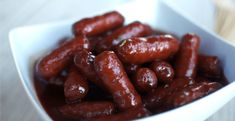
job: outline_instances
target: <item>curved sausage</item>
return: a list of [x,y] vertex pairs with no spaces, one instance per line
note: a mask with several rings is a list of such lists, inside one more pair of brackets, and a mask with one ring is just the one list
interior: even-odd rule
[[114,113],[115,107],[113,103],[111,102],[104,101],[102,102],[84,102],[76,104],[67,104],[59,108],[60,113],[64,116],[73,119],[80,119],[93,117],[97,116],[112,115],[110,114]]
[[156,74],[158,79],[159,79],[159,82],[165,83],[169,83],[173,81],[174,75],[174,70],[170,64],[166,62],[162,61],[154,61],[153,63],[152,61],[151,68],[155,73]]
[[197,83],[189,86],[178,91],[174,93],[170,96],[168,98],[166,102],[167,105],[174,108],[174,107],[178,107],[193,101],[209,94],[217,90],[223,86],[220,83],[216,82],[200,82],[202,83]]
[[128,78],[123,66],[119,60],[116,55],[113,51],[105,51],[95,57],[94,65],[96,73],[98,74],[102,81],[105,87],[112,95],[114,101],[121,110],[126,109],[133,107],[135,107],[141,105],[141,99],[139,95],[136,91],[134,87]]
[[130,24],[120,28],[114,31],[103,40],[98,43],[97,50],[99,53],[106,50],[111,50],[111,48],[119,44],[122,40],[127,39],[133,37],[140,37],[149,35],[153,33],[153,31],[150,26],[143,24],[137,21]]
[[86,78],[81,75],[76,69],[75,67],[72,67],[69,72],[68,76],[64,84],[64,94],[67,100],[72,101],[84,98],[87,94],[89,89],[88,84]]
[[135,75],[135,77],[133,81],[136,88],[141,92],[147,92],[157,87],[157,82],[158,80],[156,75],[151,69],[147,68],[142,68],[138,69]]
[[81,35],[91,36],[95,36],[116,28],[122,26],[123,22],[124,22],[124,18],[121,14],[116,11],[112,11],[99,16],[97,16],[90,18],[86,18],[79,21],[73,24],[72,29],[73,27],[73,32],[76,36]]
[[179,47],[179,44],[177,40],[171,36],[169,35],[161,35],[157,36],[153,36],[145,38],[141,37],[136,37],[125,40],[121,43],[119,45],[117,48],[117,54],[120,59],[125,63],[141,64],[144,63],[155,60],[160,59],[166,59],[174,55],[177,51]]
[[183,79],[175,79],[169,84],[165,85],[165,87],[159,87],[150,91],[144,98],[143,102],[146,108],[149,108],[147,109],[155,111],[160,112],[165,111],[167,109],[164,104],[167,97],[179,90],[188,86],[191,85],[195,84],[195,81],[191,79],[181,78]]
[[75,52],[82,49],[86,49],[89,50],[89,42],[86,37],[82,36],[79,36],[67,42],[60,47],[54,50],[49,54],[44,57],[38,64],[36,69],[37,73],[39,76],[45,78],[43,79],[48,79],[57,75],[69,64]]
[[187,34],[183,36],[179,51],[176,59],[175,68],[175,74],[176,78],[195,78],[196,76],[196,69],[198,61],[198,51],[200,44],[200,39],[197,35],[193,34]]

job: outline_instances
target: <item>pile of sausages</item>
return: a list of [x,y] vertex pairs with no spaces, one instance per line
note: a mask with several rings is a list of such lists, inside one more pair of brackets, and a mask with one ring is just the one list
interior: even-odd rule
[[[203,55],[198,53],[200,45],[200,37],[195,34],[189,33],[184,35],[181,42],[175,37],[167,33],[156,31],[149,26],[137,21],[124,26],[124,17],[116,11],[112,11],[99,16],[83,19],[73,24],[72,29],[75,36],[65,41],[59,43],[59,47],[55,49],[43,58],[39,60],[35,69],[37,77],[49,84],[55,84],[55,78],[62,75],[66,78],[61,82],[64,89],[64,96],[67,104],[60,107],[58,107],[58,111],[66,118],[90,121],[96,120],[100,121],[109,120],[117,121],[124,120],[131,120],[148,116],[175,108],[184,105],[209,94],[217,90],[223,86],[222,80],[223,76],[219,60],[216,56]],[[104,100],[87,100],[86,98],[89,92],[94,92],[91,84],[106,92],[110,99]]]

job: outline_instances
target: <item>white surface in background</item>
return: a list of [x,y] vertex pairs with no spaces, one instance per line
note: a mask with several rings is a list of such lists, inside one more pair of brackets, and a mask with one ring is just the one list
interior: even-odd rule
[[173,6],[177,8],[180,12],[181,13],[187,16],[195,22],[199,24],[200,25],[204,26],[206,28],[211,31],[214,31],[214,12],[215,8],[213,2],[213,0],[164,0],[171,4]]

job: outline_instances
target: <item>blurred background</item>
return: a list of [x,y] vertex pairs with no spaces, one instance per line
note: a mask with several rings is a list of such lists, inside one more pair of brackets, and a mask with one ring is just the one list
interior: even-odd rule
[[[76,18],[79,14],[83,14],[89,13],[100,10],[105,7],[111,9],[118,6],[134,0],[101,0],[97,1],[87,0],[0,0],[0,121],[38,121],[42,120],[32,105],[24,90],[17,73],[11,53],[9,44],[8,33],[10,30],[16,27],[41,23],[65,20],[67,19]],[[173,0],[167,0],[173,5],[177,7],[182,14],[193,21],[209,31],[214,32],[224,38],[228,41],[235,43],[235,4],[234,0],[177,0],[177,3]],[[235,121],[235,97],[221,109],[206,121]]]

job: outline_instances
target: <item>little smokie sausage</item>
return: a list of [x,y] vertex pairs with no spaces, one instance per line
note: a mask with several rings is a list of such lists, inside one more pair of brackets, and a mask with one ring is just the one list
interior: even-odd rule
[[166,59],[174,55],[177,51],[179,47],[179,43],[176,39],[169,35],[155,35],[157,36],[143,37],[136,37],[125,40],[121,43],[118,46],[116,51],[119,58],[125,63],[141,64],[144,63],[155,60],[160,59]]
[[80,35],[93,36],[101,34],[115,28],[122,26],[122,25],[124,21],[124,17],[119,13],[115,11],[112,11],[99,16],[97,16],[90,18],[86,18],[79,21],[74,24],[73,25],[73,31],[76,36]]
[[176,78],[195,78],[196,76],[196,69],[198,61],[198,51],[200,44],[200,39],[197,35],[193,34],[187,34],[183,36],[179,51],[176,59],[175,68],[175,74]]
[[114,31],[103,40],[99,42],[97,50],[99,53],[106,50],[109,50],[114,46],[118,45],[122,40],[127,39],[133,37],[140,37],[149,35],[153,33],[153,31],[150,26],[143,24],[139,22],[134,22],[130,24],[120,28]]
[[166,62],[162,61],[154,61],[153,63],[152,61],[151,68],[156,74],[159,81],[160,82],[164,83],[168,83],[172,82],[172,81],[174,77],[174,70],[170,64]]
[[110,115],[115,112],[115,107],[113,103],[112,102],[104,101],[102,102],[85,102],[74,104],[67,104],[61,107],[59,107],[59,110],[61,114],[68,118],[75,119],[80,119],[93,117],[98,116]]
[[67,100],[72,101],[84,98],[87,95],[88,91],[89,90],[87,81],[85,77],[79,73],[76,69],[76,67],[71,67],[71,70],[70,68],[68,76],[64,84],[64,94]]
[[157,87],[157,82],[158,80],[156,75],[151,69],[147,68],[141,68],[139,69],[138,69],[136,73],[133,81],[135,86],[138,90],[138,91],[143,92],[147,92]]
[[217,90],[223,86],[220,83],[216,82],[199,82],[201,83],[196,83],[187,87],[184,88],[174,93],[170,96],[168,96],[166,103],[169,107],[173,108],[178,107],[193,101],[209,94]]
[[176,91],[186,87],[190,85],[195,84],[195,81],[191,79],[181,78],[183,79],[175,79],[170,83],[166,85],[164,86],[166,87],[159,87],[150,91],[144,98],[144,101],[143,101],[146,108],[147,108],[154,111],[162,111],[167,109],[163,106],[161,105],[165,103],[165,98],[166,98]]
[[51,52],[51,53],[47,55],[43,58],[42,59],[37,66],[37,70],[36,68],[37,73],[39,76],[45,78],[43,79],[48,79],[57,75],[69,64],[72,59],[75,52],[82,49],[86,49],[89,50],[89,42],[86,37],[82,36],[79,36],[67,42],[60,47]]
[[133,107],[135,107],[141,105],[141,100],[140,96],[136,91],[134,87],[128,78],[128,77],[121,62],[119,60],[115,53],[112,51],[105,51],[95,57],[94,66],[97,74],[98,74],[102,81],[105,87],[112,95],[114,101],[121,110],[127,109]]
[[141,118],[146,117],[151,115],[151,113],[145,108],[141,106],[140,107],[132,108],[120,113],[112,115],[106,116],[101,116],[85,119],[85,121],[127,121]]
[[221,70],[220,62],[217,56],[213,56],[199,55],[198,65],[198,69],[200,73],[207,77],[218,78],[220,78],[222,73],[222,68]]
[[92,53],[88,51],[83,49],[83,50],[76,52],[74,59],[74,62],[75,64],[81,72],[81,73],[85,75],[89,80],[90,81],[99,86],[102,86],[101,82],[94,69],[93,63],[95,58],[95,57]]

